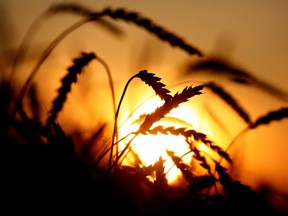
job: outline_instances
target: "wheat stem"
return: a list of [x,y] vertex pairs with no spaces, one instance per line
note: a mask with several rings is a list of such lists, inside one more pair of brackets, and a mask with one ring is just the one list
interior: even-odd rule
[[110,150],[109,163],[109,170],[111,170],[112,166],[111,168],[112,161],[113,149],[115,137],[118,129],[117,127],[118,123],[118,117],[120,110],[121,105],[123,101],[125,95],[129,85],[132,80],[137,77],[137,73],[136,75],[132,76],[127,82],[122,93],[120,100],[115,113],[114,124],[112,138]]

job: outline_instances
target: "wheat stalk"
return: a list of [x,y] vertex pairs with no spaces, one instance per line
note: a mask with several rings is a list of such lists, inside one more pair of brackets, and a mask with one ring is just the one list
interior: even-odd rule
[[118,127],[117,128],[118,122],[118,117],[123,100],[129,85],[132,80],[136,78],[139,78],[148,85],[152,87],[157,95],[158,95],[164,99],[164,98],[168,98],[172,97],[167,93],[171,92],[169,90],[165,89],[165,84],[159,81],[162,80],[154,74],[153,73],[149,73],[147,70],[143,70],[131,77],[127,82],[125,86],[118,105],[115,115],[114,125],[112,137],[112,141],[110,149],[109,166],[109,168],[111,168],[112,162],[112,158],[114,142]]
[[[258,117],[255,121],[250,123],[249,126],[244,129],[237,134],[225,150],[226,154],[228,151],[240,136],[244,135],[247,132],[252,129],[255,129],[262,125],[267,125],[274,121],[279,121],[283,119],[288,118],[288,109],[287,107],[283,107],[277,110],[274,110],[262,116]],[[218,163],[221,163],[222,158],[221,157]]]

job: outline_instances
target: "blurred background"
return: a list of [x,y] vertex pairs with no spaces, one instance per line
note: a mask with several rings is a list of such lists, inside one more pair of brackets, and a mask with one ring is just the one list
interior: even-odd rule
[[[114,8],[125,8],[130,11],[135,11],[152,20],[178,35],[201,51],[206,56],[214,55],[223,57],[258,78],[275,86],[283,91],[288,92],[287,82],[288,78],[288,12],[288,0],[273,0],[236,1],[220,0],[184,1],[160,0],[156,1],[148,0],[143,1],[127,0],[118,1],[102,0],[63,1],[41,0],[0,0],[0,24],[1,65],[5,66],[1,76],[8,76],[10,72],[10,66],[14,55],[27,31],[35,20],[51,5],[59,3],[76,3],[96,11],[109,7]],[[185,80],[197,80],[198,78],[183,75],[183,67],[187,62],[194,61],[199,57],[191,56],[179,49],[159,40],[147,32],[133,24],[107,18],[109,22],[119,29],[119,33],[113,33],[96,24],[88,23],[67,36],[55,49],[43,64],[34,80],[39,92],[43,113],[47,112],[59,86],[59,81],[74,58],[79,56],[81,51],[94,52],[109,65],[115,84],[116,97],[118,101],[127,80],[133,75],[144,69],[157,74],[166,85],[172,85]],[[239,165],[242,172],[239,178],[250,185],[268,184],[281,194],[288,194],[287,135],[288,124],[287,120],[282,120],[247,133],[244,138],[243,145],[234,147],[241,153]],[[78,84],[74,86],[73,93],[65,106],[65,111],[60,117],[67,132],[80,128],[84,131],[94,126],[98,122],[111,120],[112,108],[110,100],[107,76],[102,64],[93,63],[79,79]],[[44,21],[35,34],[27,49],[27,53],[21,64],[17,65],[13,82],[17,86],[21,86],[30,73],[32,69],[42,52],[53,39],[65,29],[80,19],[76,14],[62,13],[50,17]],[[287,101],[279,100],[266,94],[249,89],[231,86],[231,90],[254,118],[281,107],[287,106]],[[128,112],[133,110],[132,104],[139,102],[138,98],[153,92],[144,93],[141,89],[148,90],[144,85],[137,83],[132,86],[132,93],[127,93],[125,109]],[[245,127],[242,123],[231,124],[232,137]],[[214,107],[219,114],[226,112],[225,108]],[[226,117],[225,121],[233,121],[234,116]],[[68,117],[69,125],[65,123]],[[136,92],[139,97],[135,97]]]

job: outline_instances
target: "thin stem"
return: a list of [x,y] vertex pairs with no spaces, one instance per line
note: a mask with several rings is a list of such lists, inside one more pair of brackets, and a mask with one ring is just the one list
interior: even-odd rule
[[[112,148],[110,147],[106,149],[98,158],[95,163],[96,164],[98,164],[110,150]],[[118,144],[120,142],[127,138],[129,136],[133,134],[135,134],[135,132],[132,132],[128,134],[113,144],[113,146]]]
[[[242,130],[242,131],[237,134],[238,135],[234,137],[234,138],[229,145],[225,150],[225,152],[229,152],[228,151],[236,141],[241,136],[251,128],[249,127],[246,128]],[[220,164],[223,158],[223,156],[221,156],[218,162]]]
[[16,99],[16,105],[14,113],[15,114],[17,110],[19,105],[21,104],[23,99],[30,84],[33,79],[37,73],[39,69],[44,62],[49,56],[56,46],[69,34],[74,30],[75,30],[90,20],[86,19],[84,19],[74,24],[64,31],[51,43],[49,45],[44,51],[40,57],[39,61],[37,63],[33,69],[30,75],[24,84],[18,95],[18,96]]
[[106,62],[97,55],[96,58],[104,67],[107,72],[108,77],[109,81],[109,84],[111,92],[112,97],[113,109],[114,115],[116,112],[116,104],[115,93],[114,88],[113,79],[111,75],[111,72]]
[[[181,159],[185,156],[191,153],[195,153],[194,152],[190,150],[191,151],[188,151],[179,157]],[[166,175],[170,172],[173,167],[177,165],[174,163],[170,166],[170,167],[165,174]],[[192,156],[193,158],[193,155]]]
[[127,82],[125,86],[119,102],[115,115],[115,117],[113,131],[111,145],[109,161],[109,171],[112,167],[111,168],[112,161],[113,149],[115,137],[118,132],[117,133],[118,129],[118,117],[120,110],[121,105],[123,101],[124,97],[125,94],[131,81],[136,77],[138,76],[136,75],[135,75],[131,77]]
[[[113,79],[111,75],[111,71],[110,71],[109,67],[105,61],[98,56],[96,56],[96,58],[104,67],[107,72],[108,77],[109,81],[109,84],[111,92],[112,97],[113,109],[114,122],[116,122],[116,105],[115,92],[114,88]],[[115,136],[116,142],[118,142],[118,138],[119,138],[118,134],[118,130],[115,131]],[[118,154],[118,144],[116,147],[116,154]],[[115,126],[118,127],[118,125]]]
[[35,19],[27,31],[19,46],[17,51],[14,57],[12,64],[9,81],[9,85],[11,85],[13,81],[16,71],[18,64],[23,58],[27,51],[27,45],[30,44],[33,39],[33,35],[35,35],[38,28],[39,29],[41,27],[44,20],[45,14],[41,14],[37,19]]
[[138,135],[138,133],[135,134],[134,132],[134,137],[131,138],[125,147],[121,152],[120,154],[116,156],[116,158],[115,162],[111,165],[111,169],[117,165],[119,160],[124,154],[130,146],[132,142]]

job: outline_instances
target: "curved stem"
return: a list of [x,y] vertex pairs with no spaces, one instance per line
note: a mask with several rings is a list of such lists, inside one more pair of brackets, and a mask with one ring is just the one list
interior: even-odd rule
[[96,58],[104,67],[107,72],[108,77],[109,81],[109,84],[111,92],[112,97],[113,109],[115,115],[116,112],[116,104],[115,93],[114,89],[113,80],[111,74],[111,72],[106,62],[98,56],[96,56]]
[[[185,156],[191,153],[195,153],[194,152],[190,150],[191,151],[188,151],[182,155],[180,156],[180,160],[181,159]],[[177,165],[174,163],[170,166],[170,167],[165,174],[166,175],[170,172],[173,167]]]
[[121,152],[119,155],[117,155],[115,162],[112,164],[110,169],[111,169],[117,165],[118,165],[118,162],[119,160],[124,154],[130,146],[133,140],[137,137],[138,133],[134,133],[134,137],[131,138],[125,147]]
[[[225,150],[225,152],[229,152],[228,151],[240,136],[242,135],[250,129],[250,127],[246,127],[248,128],[245,128],[237,134],[238,135],[234,137],[234,138]],[[221,156],[218,162],[214,161],[220,165],[222,161],[223,157],[224,156]],[[214,177],[216,173],[216,169],[215,167],[213,174]],[[209,189],[210,191],[210,188]]]
[[33,23],[32,23],[24,36],[24,37],[20,43],[20,45],[14,57],[12,64],[9,81],[9,85],[11,85],[13,81],[16,71],[18,64],[23,58],[27,51],[27,45],[30,44],[33,39],[33,35],[35,35],[37,30],[38,29],[42,26],[43,25],[41,25],[44,20],[45,14],[41,14],[38,18],[35,19]]
[[57,45],[70,33],[89,21],[89,19],[85,19],[78,22],[71,26],[60,34],[57,38],[53,41],[49,45],[44,51],[40,57],[39,61],[37,63],[33,69],[30,75],[24,84],[18,95],[18,96],[16,99],[16,106],[14,111],[14,115],[15,114],[19,105],[20,104],[21,104],[23,99],[30,84],[33,79],[41,66],[43,63],[48,57]]
[[127,90],[130,83],[137,75],[135,75],[131,77],[127,82],[125,86],[122,94],[116,111],[115,116],[114,124],[112,137],[111,146],[109,160],[109,171],[112,167],[111,168],[112,163],[112,158],[113,152],[114,140],[118,130],[118,117],[121,105],[123,101],[124,97],[125,94]]
[[[106,154],[110,151],[111,147],[110,147],[104,151],[98,158],[95,163],[96,165],[103,159]],[[125,139],[129,136],[133,134],[135,134],[135,132],[132,132],[128,134],[113,144],[113,146],[118,144],[120,142]]]
[[[96,58],[104,67],[107,72],[108,78],[109,80],[109,84],[111,92],[112,97],[113,109],[114,122],[116,122],[116,104],[115,93],[113,81],[111,74],[111,72],[107,64],[104,60],[97,56],[96,57]],[[118,129],[117,131],[116,129],[115,134],[116,144],[118,141]],[[117,144],[116,150],[116,154],[118,154],[118,146]],[[111,138],[113,139],[114,136]],[[118,127],[118,125],[115,126]],[[111,141],[114,142],[113,140]]]
[[[226,154],[228,151],[240,136],[241,136],[251,128],[249,127],[248,127],[244,129],[237,134],[238,135],[234,137],[234,138],[225,150]],[[220,164],[223,158],[223,156],[221,156],[218,162]]]

